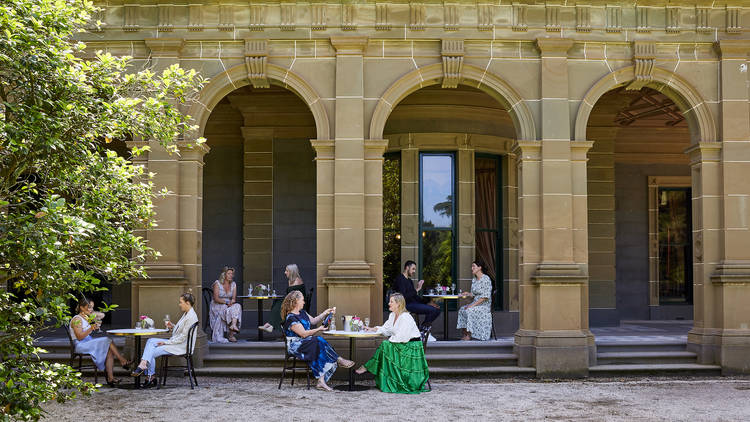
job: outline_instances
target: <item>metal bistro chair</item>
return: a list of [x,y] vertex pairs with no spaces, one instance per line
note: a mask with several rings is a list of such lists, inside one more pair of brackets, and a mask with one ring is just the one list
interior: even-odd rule
[[[420,329],[420,336],[422,343],[424,352],[426,358],[427,349],[427,345],[431,330],[431,326],[427,326],[422,329]],[[428,375],[427,384],[428,390],[426,391],[431,391],[431,386],[429,378],[429,373],[428,371]],[[429,372],[429,367],[428,370]]]
[[[195,339],[195,334],[198,328],[199,322],[195,322],[190,328],[188,332],[186,353],[182,355],[168,355],[162,357],[162,371],[161,375],[162,379],[162,383],[156,383],[160,386],[166,385],[167,374],[170,369],[181,369],[187,372],[190,382],[191,389],[194,389],[194,384],[198,387],[198,384],[194,369],[192,358],[193,354],[193,347]],[[186,361],[186,366],[174,366],[170,367],[168,362],[170,357],[183,357]]]
[[74,369],[76,369],[80,372],[84,369],[94,369],[94,380],[95,384],[98,383],[98,369],[93,362],[89,365],[83,365],[82,361],[83,357],[87,357],[91,358],[91,355],[87,353],[80,353],[75,351],[75,342],[71,332],[68,324],[64,324],[68,337],[70,345],[70,356],[69,365],[74,368],[74,363],[76,356],[78,359],[78,367]]
[[[495,334],[494,313],[491,306],[490,310],[491,322],[491,338],[495,340],[497,340],[496,334]],[[496,297],[497,290],[496,289],[492,291],[492,299],[494,300]]]
[[305,301],[304,310],[309,314],[311,306],[311,300],[313,295],[314,289],[315,288],[312,288],[305,294],[304,299]]
[[[311,372],[309,365],[303,361],[298,361],[294,355],[290,355],[288,351],[287,337],[284,334],[284,351],[285,355],[283,363],[283,367],[279,383],[278,389],[280,389],[282,385],[288,369],[292,371],[291,384],[293,387],[296,376],[296,369],[305,369],[307,378],[307,389],[310,390],[311,380],[310,376]],[[301,364],[305,366],[298,366]]]
[[203,323],[202,328],[205,333],[206,329],[209,325],[209,321],[210,303],[212,299],[213,291],[211,288],[203,287],[202,290],[202,298],[203,302],[202,317]]

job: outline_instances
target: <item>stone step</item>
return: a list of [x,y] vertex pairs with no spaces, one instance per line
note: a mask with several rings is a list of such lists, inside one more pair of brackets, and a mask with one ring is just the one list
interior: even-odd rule
[[427,352],[434,355],[441,354],[445,354],[452,355],[457,353],[466,354],[471,354],[478,353],[482,354],[491,353],[513,353],[513,341],[490,340],[488,341],[469,341],[465,342],[455,341],[436,341],[427,343]]
[[680,376],[697,375],[710,376],[721,375],[721,366],[717,365],[685,364],[619,364],[597,365],[589,368],[589,376],[623,376],[646,375],[667,375]]
[[231,354],[227,353],[215,354],[211,353],[204,357],[204,367],[261,367],[274,366],[281,367],[284,357],[283,348],[280,353],[272,354],[251,354],[235,353]]
[[272,341],[267,342],[249,342],[227,343],[223,344],[219,343],[215,343],[209,344],[209,355],[232,354],[261,355],[280,353],[283,357],[284,349],[284,342]]
[[515,354],[509,353],[477,354],[457,354],[453,355],[443,354],[433,354],[429,350],[426,356],[429,367],[449,367],[454,368],[477,367],[483,368],[501,366],[510,366],[517,365],[518,358]]
[[597,341],[596,344],[597,353],[620,352],[632,352],[683,351],[687,351],[687,340],[678,339],[673,340],[669,339],[656,339],[654,340],[615,341]]
[[637,352],[611,352],[597,353],[597,365],[622,364],[677,364],[686,363],[684,364],[696,363],[697,356],[695,353],[684,351],[641,351]]
[[493,374],[497,376],[501,375],[514,376],[535,376],[536,372],[536,368],[530,367],[506,366],[490,366],[488,367],[463,367],[459,368],[443,367],[429,367],[430,375],[441,376],[487,375]]
[[[535,368],[531,368],[512,366],[492,366],[490,367],[461,368],[439,367],[430,367],[430,376],[437,376],[487,375],[490,374],[496,375],[519,376],[534,376],[536,372]],[[271,375],[280,376],[281,372],[281,366],[275,367],[239,367],[218,366],[214,367],[205,367],[196,369],[196,374],[206,376],[262,376]],[[296,382],[305,382],[305,371],[298,371]],[[292,375],[287,370],[287,378]]]

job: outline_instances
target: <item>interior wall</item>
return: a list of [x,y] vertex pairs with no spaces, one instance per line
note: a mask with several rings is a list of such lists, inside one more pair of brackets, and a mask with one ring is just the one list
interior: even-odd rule
[[[273,164],[274,168],[273,179],[273,275],[274,287],[279,295],[284,293],[288,281],[283,273],[287,264],[296,263],[307,289],[316,288],[316,179],[315,154],[309,140],[273,140]],[[312,296],[311,314],[315,314],[316,295]]]
[[242,117],[225,99],[216,106],[209,119],[204,133],[211,151],[204,158],[205,162],[203,173],[204,180],[203,197],[202,286],[209,287],[217,279],[223,266],[231,266],[236,269],[235,280],[241,290],[243,277],[242,258],[243,246],[242,242],[243,194],[242,186],[243,174],[243,138],[241,133]]

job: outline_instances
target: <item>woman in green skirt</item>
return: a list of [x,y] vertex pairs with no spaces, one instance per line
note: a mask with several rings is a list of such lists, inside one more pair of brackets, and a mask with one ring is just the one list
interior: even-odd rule
[[[299,273],[298,265],[294,264],[290,264],[285,267],[285,275],[288,280],[288,286],[286,289],[284,296],[288,295],[291,292],[296,290],[301,292],[304,297],[306,292],[304,283]],[[271,310],[269,322],[266,323],[258,328],[270,333],[274,331],[281,332],[281,307],[283,300],[274,300]]]
[[356,370],[359,375],[367,371],[375,375],[376,384],[381,391],[385,392],[415,394],[426,391],[425,386],[429,376],[429,372],[419,331],[415,322],[410,313],[405,311],[406,305],[404,297],[398,293],[393,293],[389,300],[389,309],[391,313],[386,323],[382,326],[364,329],[368,331],[374,331],[390,337],[380,344],[372,359]]

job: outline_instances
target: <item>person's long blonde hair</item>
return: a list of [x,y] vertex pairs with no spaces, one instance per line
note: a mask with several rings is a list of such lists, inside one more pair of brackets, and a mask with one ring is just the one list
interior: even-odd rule
[[397,313],[399,315],[405,311],[406,305],[405,299],[403,295],[400,293],[392,293],[389,300],[392,299],[398,304]]
[[230,271],[236,272],[234,268],[233,267],[225,266],[222,270],[220,274],[219,279],[220,283],[223,284],[225,283],[226,274],[229,270]]
[[299,278],[301,281],[302,279],[300,275],[298,266],[296,264],[292,263],[293,264],[288,264],[285,268],[289,273],[288,279],[289,285],[291,285]]
[[294,290],[288,294],[284,299],[281,306],[281,316],[282,322],[286,320],[287,315],[293,310],[299,300],[303,299],[303,296],[301,292],[297,290]]

